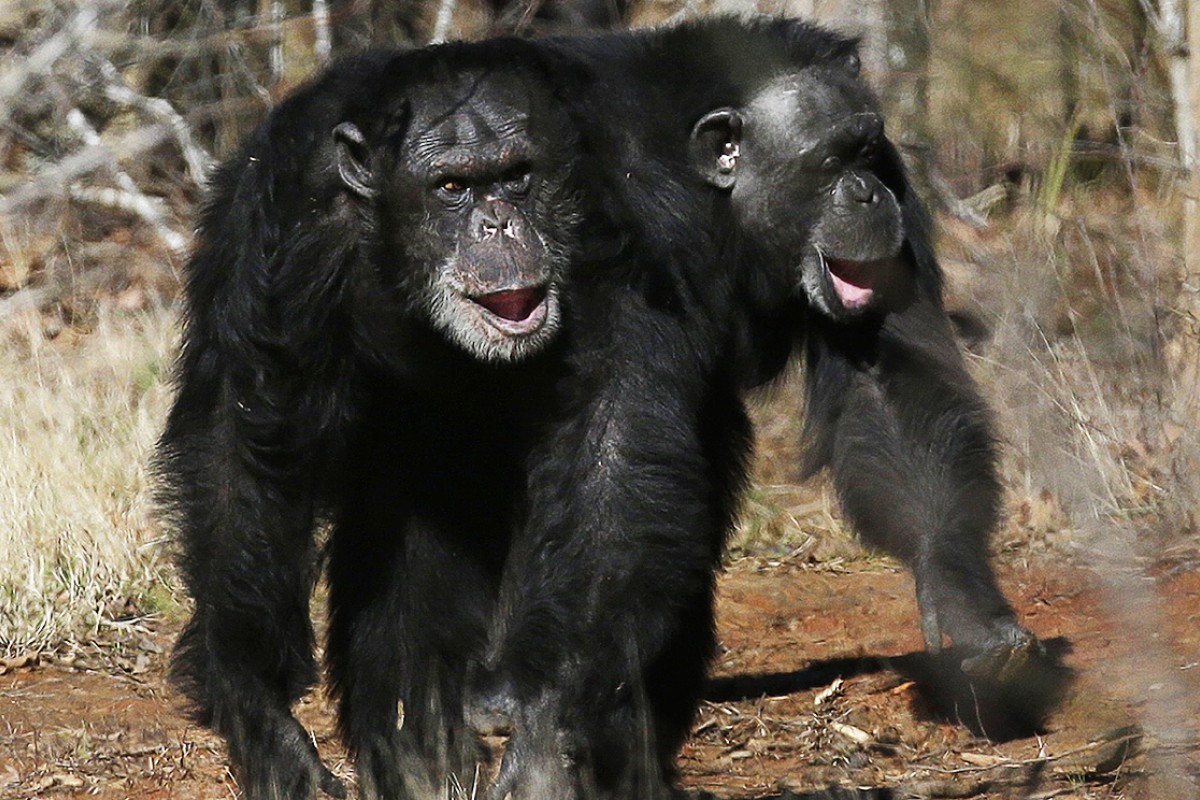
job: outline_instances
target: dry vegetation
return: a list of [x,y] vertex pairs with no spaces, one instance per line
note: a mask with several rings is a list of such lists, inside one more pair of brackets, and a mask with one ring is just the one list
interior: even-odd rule
[[172,316],[163,312],[134,314],[102,309],[92,331],[77,336],[67,332],[47,341],[40,318],[26,316],[32,331],[12,324],[0,343],[0,437],[0,503],[0,642],[9,655],[50,647],[66,639],[94,639],[107,627],[137,614],[156,610],[171,597],[166,585],[164,549],[150,520],[148,456],[163,420],[169,395],[165,380],[170,358]]

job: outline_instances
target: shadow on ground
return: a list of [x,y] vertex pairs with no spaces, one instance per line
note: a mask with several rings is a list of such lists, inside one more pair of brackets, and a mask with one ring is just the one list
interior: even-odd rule
[[[915,684],[928,720],[966,725],[973,733],[998,743],[1043,733],[1047,717],[1060,705],[1074,676],[1062,661],[1071,651],[1070,642],[1062,636],[1044,642],[1045,656],[1033,657],[1001,681],[966,676],[960,666],[967,654],[954,647],[940,653],[912,652],[897,657],[869,656],[830,659],[813,663],[804,669],[796,671],[722,677],[711,681],[705,695],[710,702],[733,702],[794,693],[827,686],[836,679],[892,671]],[[837,797],[885,798],[889,795],[819,794],[813,798]],[[804,799],[808,795],[782,795],[783,800]]]

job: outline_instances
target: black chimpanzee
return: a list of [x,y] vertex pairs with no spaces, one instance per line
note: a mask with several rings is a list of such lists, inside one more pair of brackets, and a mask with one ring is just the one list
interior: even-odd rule
[[218,169],[201,219],[198,248],[187,266],[186,317],[176,399],[158,452],[163,504],[178,531],[183,575],[196,606],[176,649],[172,673],[202,721],[223,735],[247,798],[307,798],[318,790],[345,795],[289,709],[316,678],[309,601],[319,562],[314,528],[329,523],[330,628],[327,654],[344,736],[357,757],[365,797],[442,797],[446,774],[469,775],[476,762],[475,734],[462,730],[462,687],[469,660],[483,650],[524,479],[527,451],[546,420],[559,370],[562,291],[576,236],[578,191],[570,170],[579,153],[575,136],[530,45],[513,41],[360,57],[336,67],[278,107],[238,154]]
[[534,449],[526,526],[509,563],[493,644],[476,685],[472,714],[480,727],[511,723],[513,732],[494,796],[533,800],[605,796],[650,798],[666,795],[675,752],[692,718],[712,646],[712,576],[743,480],[748,427],[739,397],[742,390],[777,375],[794,348],[802,351],[808,378],[807,435],[811,470],[828,466],[848,516],[867,541],[899,556],[914,570],[926,644],[936,652],[947,635],[973,655],[963,666],[984,671],[1037,650],[1036,639],[1018,624],[988,565],[987,541],[998,520],[1000,492],[988,412],[964,364],[942,306],[941,279],[923,214],[860,73],[855,42],[801,22],[709,20],[664,30],[548,42],[565,61],[557,72],[583,137],[588,188],[620,232],[621,246],[584,251],[571,284],[606,302],[569,311],[565,328],[577,391],[561,425]]
[[[811,446],[810,470],[829,464],[844,509],[866,541],[900,557],[916,575],[923,633],[928,650],[938,652],[946,635],[972,655],[964,666],[970,671],[988,670],[1012,655],[1020,657],[1036,644],[1028,631],[1018,625],[987,564],[987,542],[998,521],[1001,491],[995,472],[996,456],[987,410],[957,348],[941,299],[941,273],[931,249],[926,218],[903,175],[900,158],[883,134],[883,121],[865,84],[858,78],[859,57],[852,52],[779,74],[758,88],[743,109],[723,108],[704,117],[693,130],[701,172],[713,187],[728,190],[741,233],[762,249],[756,257],[765,265],[791,265],[810,307],[805,335],[809,398],[806,421]],[[789,48],[809,53],[811,30],[797,24],[783,25]]]

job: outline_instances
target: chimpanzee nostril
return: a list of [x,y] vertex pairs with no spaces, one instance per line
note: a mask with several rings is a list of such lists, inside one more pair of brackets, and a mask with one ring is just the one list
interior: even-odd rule
[[524,231],[520,212],[504,201],[491,200],[473,210],[470,219],[470,229],[477,241],[484,241],[499,235],[505,238],[517,240],[523,237]]
[[877,182],[867,180],[859,173],[849,173],[843,179],[842,185],[845,195],[851,200],[858,203],[874,205],[880,201]]
[[472,211],[470,225],[470,229],[477,240],[484,240],[492,237],[500,230],[501,224],[493,206],[489,204],[476,208]]

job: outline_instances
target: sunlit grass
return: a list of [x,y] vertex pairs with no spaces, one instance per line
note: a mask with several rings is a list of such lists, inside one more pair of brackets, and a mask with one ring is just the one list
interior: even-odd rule
[[162,311],[132,316],[101,310],[95,330],[79,337],[69,330],[52,340],[47,339],[36,316],[27,320],[25,329],[12,323],[2,332],[0,350],[0,646],[9,653],[48,646],[65,639],[95,636],[108,620],[148,609],[146,598],[171,598],[171,593],[158,590],[165,578],[165,550],[151,516],[148,461],[169,402],[168,377],[172,341],[172,316]]

